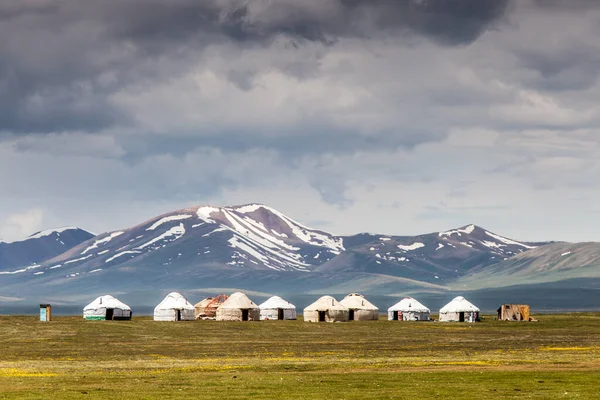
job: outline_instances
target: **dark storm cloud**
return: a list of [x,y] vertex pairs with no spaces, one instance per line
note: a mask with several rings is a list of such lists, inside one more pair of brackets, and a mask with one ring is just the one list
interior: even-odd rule
[[401,0],[397,1],[383,0],[364,1],[358,0],[341,0],[350,20],[363,19],[370,19],[374,26],[392,29],[408,29],[432,38],[441,43],[453,45],[470,43],[477,38],[505,13],[509,0],[438,0]]
[[536,76],[525,83],[537,89],[557,91],[566,90],[584,90],[594,84],[600,75],[598,68],[600,60],[600,50],[597,45],[581,42],[566,43],[562,48],[544,49],[530,48],[517,50],[515,53],[522,64],[526,67],[537,72]]
[[328,130],[328,134],[323,134],[324,128],[304,126],[292,134],[276,136],[267,136],[256,134],[241,133],[232,131],[220,132],[220,135],[210,135],[198,137],[188,135],[179,137],[175,142],[170,134],[155,134],[144,138],[143,143],[137,137],[126,137],[120,138],[119,143],[127,153],[126,160],[130,162],[138,162],[149,155],[156,154],[168,154],[181,157],[193,149],[206,147],[211,148],[217,148],[230,153],[242,152],[251,149],[273,150],[283,155],[282,161],[291,163],[295,162],[296,158],[306,154],[317,152],[330,152],[349,153],[358,149],[362,151],[373,151],[379,149],[394,149],[401,146],[410,149],[423,142],[440,140],[445,136],[441,133],[421,130],[411,130],[408,135],[401,137],[391,132],[375,136],[364,136],[345,131]]
[[568,9],[581,8],[598,8],[600,5],[597,0],[535,0],[535,4],[539,6],[545,7],[564,8]]
[[[115,108],[107,98],[113,93],[145,80],[162,79],[166,75],[176,75],[191,67],[207,46],[222,43],[236,43],[245,46],[265,46],[275,37],[283,35],[289,39],[292,46],[301,46],[303,41],[314,41],[329,45],[344,37],[365,37],[422,35],[444,45],[460,45],[472,42],[504,14],[508,0],[271,0],[183,0],[175,1],[153,0],[7,0],[0,4],[0,130],[23,133],[73,130],[96,131],[113,126],[134,124],[129,117]],[[248,77],[234,72],[229,76],[239,87],[248,88],[252,84]],[[305,65],[298,71],[290,70],[285,73],[307,74]]]

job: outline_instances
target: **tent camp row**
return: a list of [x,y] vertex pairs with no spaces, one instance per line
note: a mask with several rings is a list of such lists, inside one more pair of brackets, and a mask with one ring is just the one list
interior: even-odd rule
[[[154,310],[154,321],[180,321],[200,319],[215,319],[221,321],[296,320],[296,307],[291,303],[277,296],[272,297],[258,306],[246,295],[238,291],[230,296],[220,295],[214,298],[206,298],[194,306],[181,294],[174,292],[168,294]],[[304,309],[304,320],[308,322],[335,322],[379,320],[379,309],[359,293],[351,293],[339,302],[332,296],[323,296]],[[131,308],[109,294],[98,298],[84,308],[83,317],[89,320],[116,320],[131,319]],[[430,310],[414,298],[406,297],[388,309],[388,321],[430,321]],[[474,322],[478,320],[480,309],[459,295],[439,311],[439,321]]]
[[273,319],[286,320],[296,319],[296,310],[294,305],[277,296],[272,297],[259,306],[252,301],[248,296],[240,292],[236,292],[230,296],[220,295],[215,298],[206,298],[194,306],[190,303],[179,293],[171,293],[155,308],[154,319],[158,321],[173,321],[203,319],[215,319],[219,321],[253,321]]
[[[379,319],[379,309],[358,293],[352,293],[339,302],[331,296],[324,296],[304,309],[304,320],[310,322],[336,322],[374,320]],[[411,297],[406,297],[388,309],[388,321],[430,321],[430,309]],[[460,295],[454,299],[440,310],[439,317],[440,322],[474,322],[478,320],[480,309],[475,306]]]
[[[222,321],[253,321],[274,319],[275,320],[291,320],[296,319],[296,309],[294,305],[278,296],[274,296],[258,306],[243,293],[237,292],[230,296],[220,295],[215,298],[206,298],[194,306],[185,297],[178,293],[172,291],[154,308],[154,321],[183,321],[199,319],[214,319]],[[105,295],[99,297],[84,308],[83,317],[88,320],[130,320],[132,315],[131,308],[110,295]]]

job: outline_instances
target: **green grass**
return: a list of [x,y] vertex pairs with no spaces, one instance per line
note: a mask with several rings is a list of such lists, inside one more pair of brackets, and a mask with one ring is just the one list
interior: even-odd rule
[[59,317],[49,323],[38,322],[35,317],[0,317],[0,398],[23,398],[40,399],[55,398],[168,399],[172,398],[219,399],[253,398],[258,399],[343,399],[428,398],[457,399],[526,398],[540,399],[563,398],[596,399],[600,387],[600,314],[541,315],[538,323],[518,323],[496,322],[489,318],[480,324],[365,322],[334,324],[311,324],[300,321],[237,323],[207,321],[172,323],[159,323],[146,318],[118,322],[85,321],[78,317]]

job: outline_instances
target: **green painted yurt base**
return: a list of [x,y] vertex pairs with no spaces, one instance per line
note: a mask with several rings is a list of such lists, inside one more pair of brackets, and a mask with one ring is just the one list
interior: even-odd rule
[[105,320],[105,317],[103,316],[87,316],[83,318],[86,320]]

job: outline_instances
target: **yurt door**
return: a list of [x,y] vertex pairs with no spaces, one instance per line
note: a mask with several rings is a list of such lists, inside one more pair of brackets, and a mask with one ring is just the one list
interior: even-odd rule
[[325,322],[326,320],[326,312],[324,311],[319,311],[319,322]]
[[105,319],[108,320],[113,320],[114,318],[114,309],[109,309],[111,308],[107,309],[106,308],[106,312]]
[[399,314],[398,311],[394,311],[393,314],[393,319],[394,321],[398,321],[399,317],[398,319]]
[[465,322],[465,312],[460,312],[459,315],[459,322]]
[[244,309],[243,311],[242,309],[242,321],[248,321],[249,319],[249,311],[248,309]]
[[176,310],[176,321],[181,321],[181,310]]
[[283,320],[284,318],[284,310],[282,309],[278,309],[278,320]]
[[355,311],[356,310],[350,309],[349,312],[349,319],[350,321],[354,321]]

